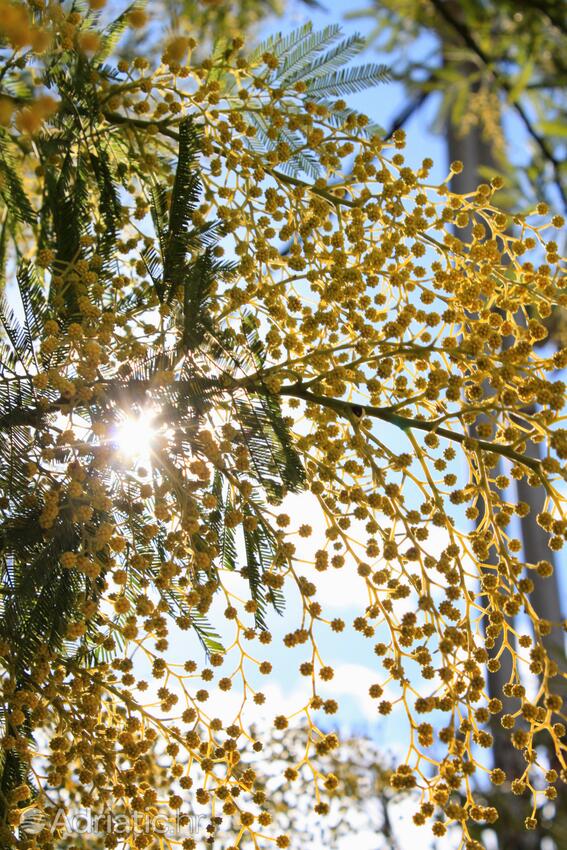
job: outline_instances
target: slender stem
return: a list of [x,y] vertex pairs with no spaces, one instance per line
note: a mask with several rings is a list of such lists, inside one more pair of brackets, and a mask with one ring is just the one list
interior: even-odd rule
[[288,175],[277,170],[264,166],[264,170],[269,174],[281,182],[305,188],[305,189],[324,198],[334,205],[342,205],[354,208],[361,206],[361,201],[353,201],[346,198],[342,198],[327,190],[318,188],[309,183],[291,175]]
[[[313,184],[264,165],[264,170],[281,183],[301,187],[325,199],[337,207],[341,205],[353,208],[361,206],[362,200],[355,201],[340,197],[328,190],[314,186]],[[155,127],[163,134],[175,140],[179,140],[179,134],[168,126],[170,119],[163,119],[152,121],[126,116],[113,112],[105,112],[104,116],[109,123],[117,125],[130,125],[141,128]]]

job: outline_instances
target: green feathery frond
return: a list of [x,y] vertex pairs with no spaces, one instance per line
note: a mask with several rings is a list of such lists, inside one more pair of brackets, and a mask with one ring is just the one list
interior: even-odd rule
[[33,340],[27,328],[20,323],[6,297],[2,296],[0,300],[0,321],[6,337],[10,344],[12,351],[11,363],[13,368],[17,363],[27,371],[33,363],[34,348]]
[[145,3],[137,1],[131,4],[119,15],[102,31],[100,39],[100,44],[94,58],[95,62],[100,62],[108,57],[115,49],[120,39],[127,29],[130,15],[135,9],[143,9]]
[[[54,245],[56,255],[54,265],[59,270],[64,271],[81,257],[81,237],[89,235],[92,219],[89,202],[89,174],[82,154],[75,156],[72,150],[68,150],[58,173],[51,169],[46,173],[45,186],[44,208],[50,216],[51,230],[49,241]],[[78,314],[78,308],[76,287],[69,283],[64,290],[64,298],[69,316]]]
[[34,224],[36,220],[36,214],[28,198],[16,169],[15,160],[16,151],[5,130],[0,130],[0,196],[11,219],[23,223]]
[[22,261],[18,268],[16,279],[23,310],[23,319],[28,338],[32,343],[31,347],[33,351],[33,341],[41,338],[45,322],[48,316],[48,306],[44,287],[39,280],[34,266],[29,261]]
[[277,71],[278,78],[282,83],[291,80],[295,80],[300,72],[311,64],[320,53],[331,46],[340,35],[340,28],[336,25],[331,25],[318,32],[310,31],[297,45],[294,49],[285,52],[284,57]]
[[365,46],[365,40],[358,33],[343,39],[322,54],[322,45],[316,47],[312,50],[308,49],[302,61],[297,61],[289,71],[278,68],[275,73],[279,85],[290,86],[298,82],[311,80],[325,75],[340,68],[361,52]]
[[382,64],[371,63],[352,68],[343,68],[336,72],[315,77],[307,83],[307,92],[311,95],[317,96],[321,92],[327,97],[338,97],[358,93],[378,84],[386,82],[390,79],[390,73],[388,67]]
[[[328,119],[333,126],[337,126],[360,113],[346,108],[337,110],[336,104],[329,99],[360,92],[390,79],[387,66],[372,63],[352,68],[343,67],[365,48],[365,39],[357,34],[341,38],[340,26],[329,26],[318,32],[313,32],[312,24],[308,24],[287,35],[279,34],[262,43],[252,55],[251,61],[259,61],[266,52],[278,58],[278,67],[269,72],[270,86],[290,90],[297,83],[303,84],[311,100],[326,106],[329,110]],[[308,151],[303,134],[281,127],[274,139],[273,128],[259,110],[247,111],[246,106],[241,106],[248,120],[256,129],[256,135],[246,143],[257,152],[269,152],[274,150],[283,142],[288,146],[291,153],[279,166],[280,171],[296,178],[302,174],[316,180],[322,172],[318,157]],[[383,132],[376,124],[369,123],[357,125],[355,120],[353,131],[358,134],[367,135]]]
[[224,569],[235,570],[237,566],[237,552],[234,527],[226,523],[226,512],[232,508],[232,501],[229,493],[224,498],[224,483],[221,474],[216,470],[213,480],[211,492],[216,498],[216,507],[209,513],[208,520],[215,532],[220,543],[219,562]]
[[189,267],[185,272],[183,284],[184,288],[183,313],[183,327],[182,346],[185,351],[191,351],[197,348],[203,340],[206,333],[214,334],[213,324],[208,309],[213,285],[218,278],[226,279],[234,274],[237,264],[222,262],[214,259],[211,248],[207,247],[204,251]]
[[235,400],[235,417],[240,427],[243,438],[250,452],[252,465],[259,481],[267,492],[279,498],[283,496],[286,490],[293,492],[299,491],[304,483],[304,471],[299,457],[292,444],[280,410],[275,401],[267,395],[250,397],[246,401],[239,399]]
[[95,141],[94,146],[96,152],[91,152],[90,159],[91,165],[94,172],[99,191],[99,218],[102,231],[98,238],[97,253],[102,258],[108,262],[115,250],[116,234],[120,219],[121,211],[121,204],[119,198],[116,178],[112,171],[110,159],[107,152],[99,143]]
[[168,226],[163,255],[163,284],[165,288],[167,300],[171,300],[174,287],[181,283],[186,269],[187,253],[197,240],[198,235],[192,225],[192,214],[196,208],[201,191],[201,184],[195,169],[195,161],[199,146],[199,137],[192,120],[187,119],[181,122],[179,129],[179,145],[178,160],[168,213]]
[[[271,53],[277,58],[290,52],[302,41],[310,35],[313,29],[312,22],[308,21],[300,27],[287,34],[280,33],[274,33],[258,45],[251,55],[251,60],[256,61],[265,53]],[[326,28],[331,38],[331,35],[337,36],[340,32],[340,26],[337,24],[333,24]]]
[[288,160],[280,164],[280,170],[293,176],[303,173],[314,179],[321,175],[321,167],[317,157],[312,152],[305,148],[305,140],[299,133],[293,132],[285,128],[281,128],[276,139],[271,138],[269,134],[270,126],[266,118],[259,113],[249,113],[247,117],[250,122],[257,130],[256,136],[248,142],[253,149],[258,152],[268,152],[275,149],[281,141],[288,144],[292,153]]
[[85,580],[78,572],[65,570],[60,563],[60,555],[78,543],[78,532],[69,520],[63,516],[54,526],[52,534],[46,539],[36,510],[31,512],[5,520],[0,528],[0,555],[2,560],[4,603],[4,613],[0,626],[0,636],[16,647],[17,657],[12,659],[19,674],[24,676],[43,647],[53,650],[60,649],[71,618],[77,613],[78,601],[85,589]]
[[[252,598],[256,602],[255,621],[256,627],[263,630],[267,629],[266,618],[266,608],[269,603],[279,615],[285,610],[285,600],[282,592],[267,585],[263,578],[264,574],[272,565],[276,550],[276,544],[272,532],[260,521],[254,530],[243,529],[246,566],[244,573],[248,581]],[[248,508],[244,514],[249,517],[254,516]]]
[[209,655],[215,653],[224,653],[225,649],[221,638],[205,616],[191,611],[190,619],[192,627],[205,650]]

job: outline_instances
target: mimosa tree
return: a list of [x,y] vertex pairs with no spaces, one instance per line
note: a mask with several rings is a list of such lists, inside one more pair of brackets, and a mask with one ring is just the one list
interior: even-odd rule
[[[415,794],[414,821],[438,836],[457,823],[467,850],[481,846],[470,835],[471,823],[495,821],[498,811],[477,801],[472,777],[478,772],[530,799],[525,826],[534,828],[538,808],[565,779],[565,715],[559,686],[565,674],[543,640],[554,624],[538,619],[530,602],[532,575],[549,576],[550,562],[526,563],[513,523],[531,507],[505,500],[508,482],[520,479],[548,494],[538,520],[555,552],[566,540],[565,493],[567,430],[563,426],[565,349],[546,355],[544,319],[565,302],[554,231],[564,223],[540,202],[527,216],[511,218],[492,203],[498,179],[460,197],[446,183],[429,182],[430,160],[408,165],[401,131],[389,142],[342,98],[387,78],[379,65],[346,66],[363,41],[342,38],[336,26],[314,34],[308,26],[247,52],[240,38],[221,44],[210,59],[190,61],[196,43],[182,30],[134,58],[121,56],[120,33],[149,25],[147,13],[135,5],[109,25],[97,0],[90,7],[2,3],[1,138],[2,258],[7,290],[3,309],[1,446],[3,587],[0,637],[3,675],[2,845],[53,847],[53,832],[26,833],[24,816],[31,806],[49,809],[59,800],[152,815],[165,792],[172,819],[193,798],[211,813],[204,842],[228,833],[234,846],[289,846],[294,836],[273,831],[263,780],[263,744],[246,717],[250,706],[265,702],[258,675],[278,677],[278,666],[265,659],[276,617],[286,622],[285,647],[304,649],[299,671],[309,685],[308,700],[272,721],[280,732],[306,719],[304,756],[282,779],[293,784],[300,766],[311,766],[316,813],[326,814],[328,794],[340,794],[339,779],[323,767],[341,741],[323,727],[339,706],[320,689],[334,678],[333,659],[324,657],[324,634],[355,631],[374,647],[378,671],[368,686],[379,716],[400,710],[410,736],[407,757],[391,774],[391,787]],[[334,569],[363,584],[369,601],[350,625],[327,613],[317,595]],[[514,777],[486,765],[492,717],[497,715],[526,766]],[[512,676],[503,689],[506,703],[487,695],[486,676],[512,654]],[[146,847],[154,840],[150,831],[131,833],[126,841],[110,829],[105,844]],[[228,723],[218,718],[223,692],[239,692],[239,707]],[[533,621],[533,635],[515,631],[519,611]],[[539,742],[554,746],[555,766],[539,758]],[[311,517],[292,509],[297,498],[312,500]],[[541,461],[525,450],[528,441],[542,445]],[[187,837],[185,850],[204,839]]]

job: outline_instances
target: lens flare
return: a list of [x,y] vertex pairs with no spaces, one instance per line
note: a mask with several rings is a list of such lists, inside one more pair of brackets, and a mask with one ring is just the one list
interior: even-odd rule
[[154,423],[156,415],[154,411],[143,411],[139,414],[127,417],[117,425],[114,437],[117,446],[121,453],[130,458],[148,458],[151,453],[153,440],[157,432]]

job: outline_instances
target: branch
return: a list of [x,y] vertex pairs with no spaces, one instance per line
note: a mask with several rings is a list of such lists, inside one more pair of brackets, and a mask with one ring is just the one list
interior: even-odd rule
[[264,165],[264,170],[269,174],[281,182],[302,187],[313,193],[318,195],[324,198],[334,205],[342,205],[354,208],[361,206],[361,201],[353,201],[346,198],[342,198],[327,190],[318,188],[311,184],[296,177],[281,172],[275,169],[270,168]]
[[[302,187],[314,194],[318,195],[336,206],[342,205],[354,208],[361,206],[362,201],[354,201],[340,197],[330,191],[317,187],[310,183],[272,168],[264,164],[264,171],[282,183]],[[152,121],[126,116],[113,112],[104,112],[105,119],[110,123],[116,125],[129,125],[143,129],[156,128],[164,135],[177,141],[179,140],[179,133],[169,127],[169,118]]]
[[547,16],[552,24],[554,26],[558,29],[559,33],[564,33],[567,23],[567,19],[565,16],[562,20],[560,16],[561,9],[557,8],[557,14],[555,10],[550,8],[547,2],[541,2],[541,0],[528,0],[527,5],[533,7]]
[[295,397],[310,403],[326,407],[334,410],[340,415],[352,421],[353,417],[359,418],[365,415],[390,423],[404,430],[416,429],[429,432],[461,444],[467,442],[482,450],[505,457],[530,469],[535,472],[541,472],[541,461],[522,454],[507,446],[480,439],[473,438],[469,435],[452,431],[439,425],[439,420],[428,420],[403,416],[395,412],[390,408],[384,408],[367,405],[359,405],[333,398],[314,394],[304,389],[300,383],[290,386],[284,386],[279,391],[280,395]]
[[396,130],[403,128],[407,122],[421,107],[430,95],[432,91],[423,91],[407,104],[395,117],[390,125],[384,138],[384,142],[390,140]]
[[128,125],[142,129],[157,128],[163,134],[179,142],[179,133],[171,129],[169,125],[171,120],[169,118],[157,120],[146,120],[128,116],[115,112],[105,111],[103,114],[105,119],[111,124],[118,125]]
[[[495,68],[493,61],[476,40],[468,27],[454,16],[444,0],[430,0],[431,4],[448,25],[458,34],[464,43],[482,62],[492,75],[494,80],[508,95],[511,91],[511,86],[507,79],[501,76]],[[564,190],[560,170],[560,162],[556,159],[545,138],[539,134],[532,124],[522,105],[516,100],[512,105],[524,124],[527,131],[536,143],[544,157],[552,166],[555,180],[564,206],[567,210],[567,197]]]

